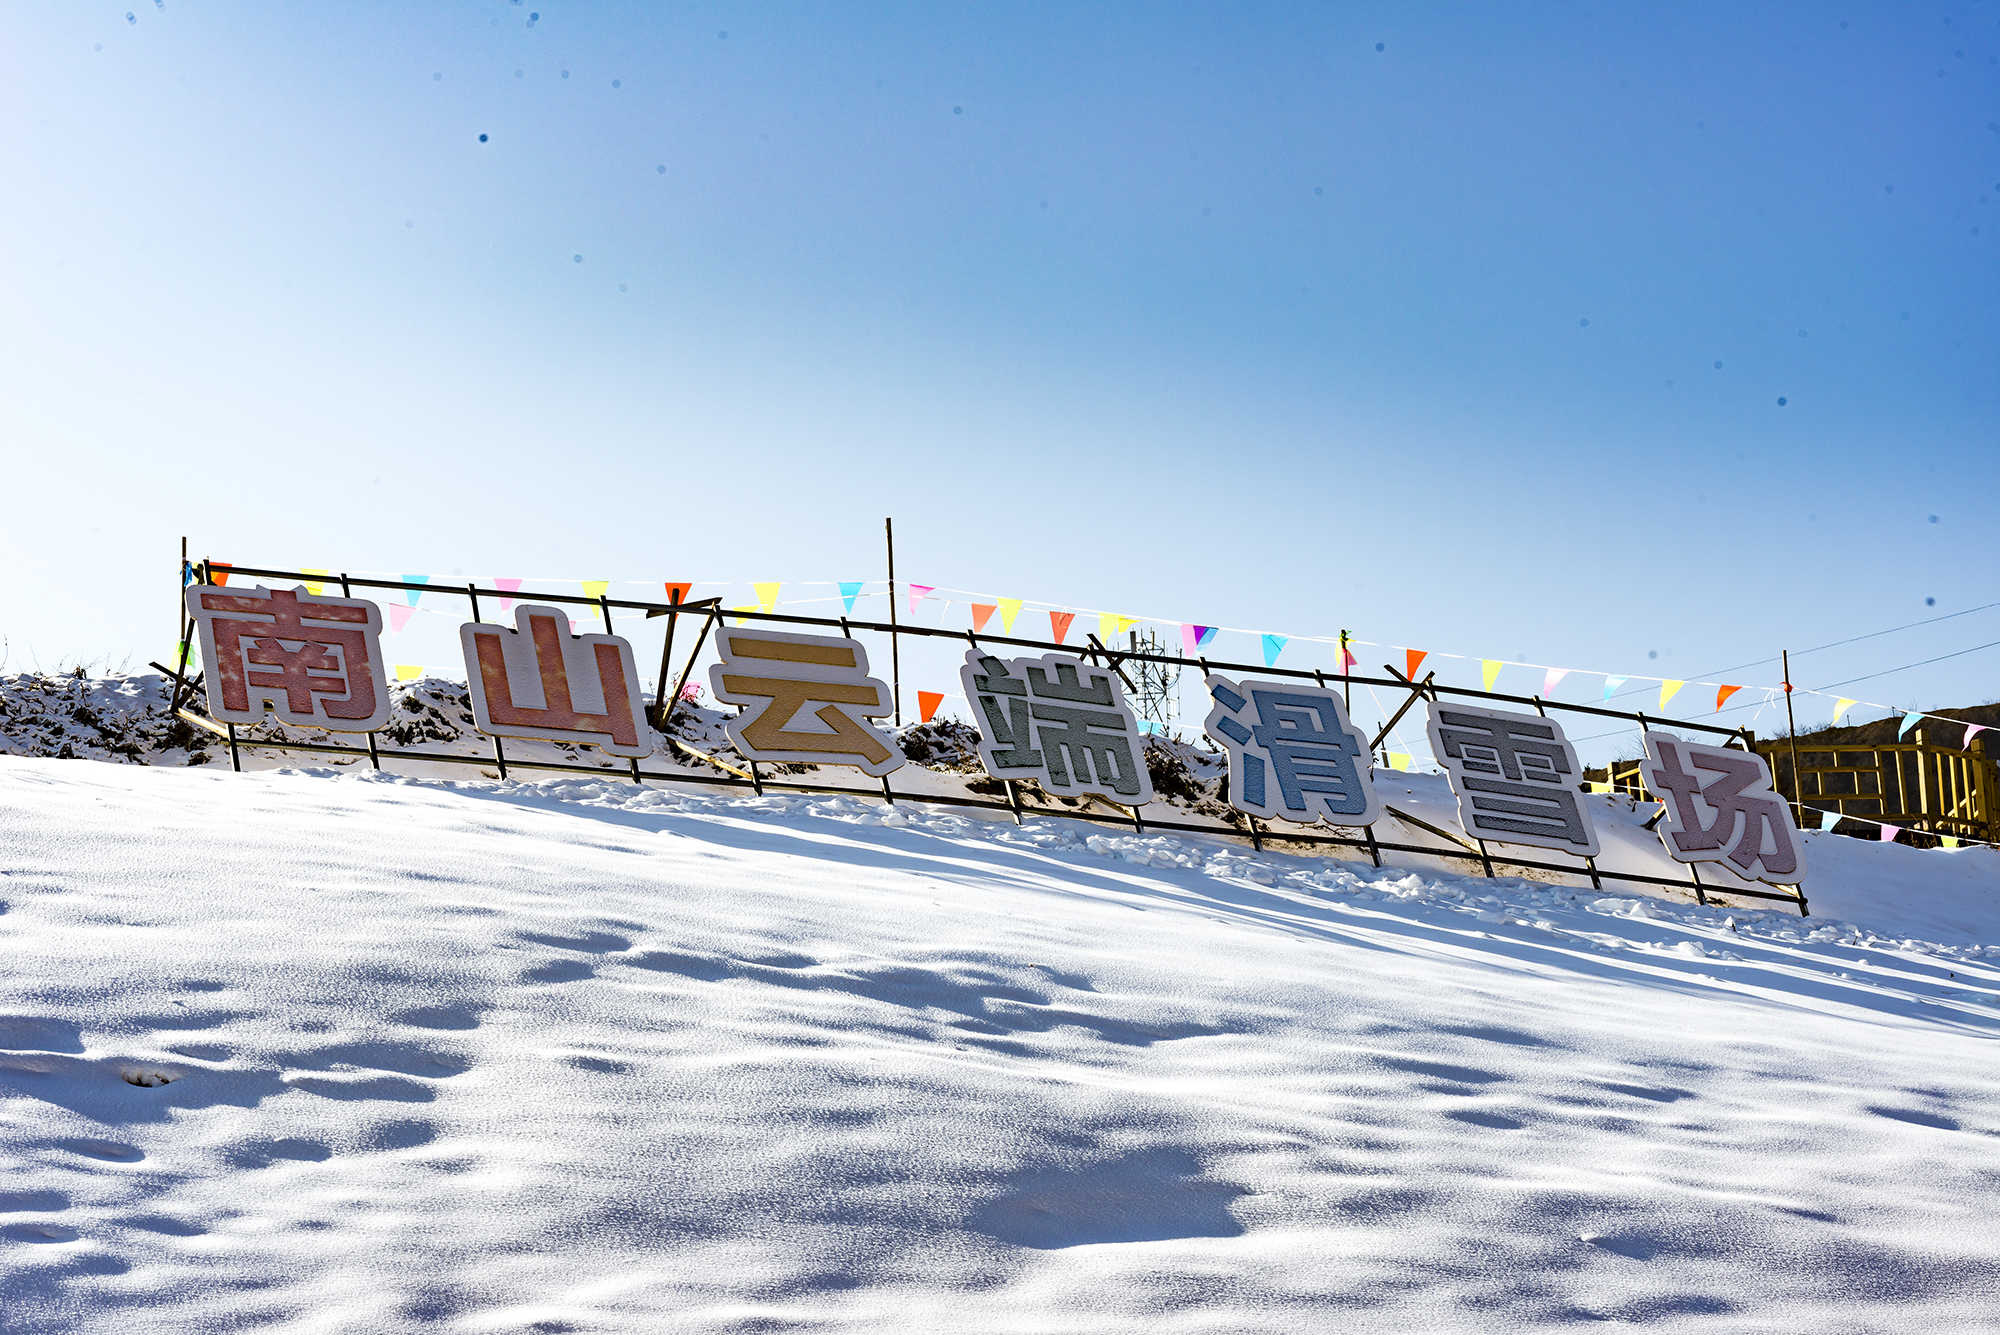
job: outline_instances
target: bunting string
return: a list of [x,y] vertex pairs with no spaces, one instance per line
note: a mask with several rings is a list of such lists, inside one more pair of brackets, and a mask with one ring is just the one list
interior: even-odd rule
[[[914,583],[905,585],[911,617],[927,602],[939,606],[941,614],[960,601],[969,608],[974,633],[984,632],[997,610],[1002,634],[1012,634],[1021,612],[1031,609],[1048,615],[1051,640],[1066,644],[1077,615],[1095,616],[1099,640],[1108,646],[1140,623],[1180,629],[1183,652],[1191,657],[1208,652],[1217,634],[1250,635],[1261,649],[1264,665],[1275,667],[1287,648],[1301,643],[1335,645],[1342,670],[1351,671],[1361,665],[1353,647],[1402,653],[1406,677],[1414,681],[1423,663],[1440,659],[1479,664],[1482,687],[1490,691],[1508,669],[1527,669],[1542,673],[1541,696],[1551,699],[1565,679],[1574,675],[1602,677],[1602,698],[1608,703],[1631,682],[1657,686],[1661,712],[1689,684],[1714,691],[1712,714],[1754,707],[1759,713],[1777,703],[1776,687],[1753,692],[1753,698],[1729,703],[1747,688],[1742,683],[1702,682],[1527,663],[1391,645],[1340,635],[1306,635],[1178,621],[1067,605],[1033,604],[1031,600]],[[669,602],[687,601],[695,587],[742,588],[741,580],[656,581],[487,576],[485,585],[501,590],[501,614],[534,593],[522,591],[529,584],[575,587],[592,599],[604,598],[614,586],[666,590]],[[730,605],[731,613],[775,612],[783,589],[831,591],[783,598],[784,605],[798,606],[839,601],[850,616],[860,598],[887,595],[884,581],[751,581],[756,601]],[[391,633],[405,632],[416,612],[452,614],[427,599],[461,594],[463,576],[444,581],[429,575],[355,569],[347,575],[404,581],[403,606],[385,602]],[[1794,685],[1791,694],[1831,700],[1827,722],[1837,726],[1851,710],[1864,709],[1900,717],[1899,739],[1927,719],[1943,724],[1962,721]],[[337,592],[339,580],[331,569],[300,567],[310,593]],[[208,564],[217,583],[226,585],[231,577],[231,563],[212,561]],[[1989,726],[1965,723],[1964,745]],[[615,620],[632,619],[614,612]]]

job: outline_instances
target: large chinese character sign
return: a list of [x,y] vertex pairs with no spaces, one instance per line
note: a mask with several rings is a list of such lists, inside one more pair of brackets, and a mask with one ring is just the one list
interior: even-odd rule
[[1595,857],[1600,848],[1589,813],[1579,799],[1579,763],[1558,722],[1539,716],[1432,702],[1428,728],[1434,756],[1445,769],[1459,801],[1461,826],[1474,837],[1561,850],[1583,857]]
[[865,648],[851,638],[803,635],[740,628],[718,631],[719,662],[709,670],[714,698],[743,708],[723,726],[739,752],[752,760],[851,765],[880,778],[906,762],[894,740],[866,722],[892,713],[889,687],[869,674]]
[[1033,779],[1049,793],[1068,797],[1096,793],[1133,807],[1153,801],[1152,783],[1144,762],[1138,723],[1114,673],[1061,654],[1006,660],[975,650],[968,651],[961,675],[966,697],[981,719],[979,753],[988,774],[1001,779]]
[[1225,748],[1229,757],[1229,801],[1234,808],[1253,815],[1305,824],[1323,820],[1339,826],[1367,826],[1379,818],[1380,808],[1370,777],[1367,740],[1349,722],[1341,697],[1331,690],[1294,683],[1255,680],[1238,682],[1216,674],[1205,679],[1215,705],[1203,724],[1208,735]]
[[1670,856],[1684,863],[1727,860],[1742,875],[1775,884],[1798,884],[1804,877],[1804,854],[1787,802],[1774,791],[1765,759],[1754,753],[1686,742],[1665,733],[1647,732],[1647,758],[1639,767],[1648,790],[1662,796],[1668,815],[1658,830]]
[[231,589],[200,585],[186,589],[186,606],[196,622],[207,672],[206,685],[211,716],[230,723],[257,723],[270,716],[286,724],[352,732],[371,732],[387,723],[391,705],[380,649],[381,615],[375,604],[365,600],[317,596],[305,590]]
[[619,756],[642,757],[651,754],[652,739],[643,733],[637,670],[630,643],[621,637],[600,634],[572,635],[566,613],[550,606],[522,605],[515,610],[516,627],[484,623],[464,623],[460,632],[476,725],[483,734],[592,745]]

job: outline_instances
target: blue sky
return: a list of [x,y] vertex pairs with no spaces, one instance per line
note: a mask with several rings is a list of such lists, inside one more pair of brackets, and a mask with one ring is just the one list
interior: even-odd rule
[[[897,517],[900,574],[925,583],[1182,620],[1624,673],[1687,677],[1994,601],[2000,491],[2000,5],[1780,6],[573,6],[557,3],[272,8],[126,0],[124,4],[14,4],[0,14],[0,158],[13,202],[0,218],[0,375],[9,457],[7,667],[137,663],[167,651],[177,542],[241,563],[476,575],[807,582],[881,577],[881,517]],[[1818,686],[2000,639],[2000,609],[1816,654],[1794,676]],[[2000,649],[1868,681],[1843,694],[1924,708],[1992,699]],[[444,617],[415,627],[410,658],[452,661]]]

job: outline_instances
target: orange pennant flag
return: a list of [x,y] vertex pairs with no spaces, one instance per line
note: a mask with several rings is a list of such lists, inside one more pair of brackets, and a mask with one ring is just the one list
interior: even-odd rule
[[984,626],[997,609],[997,604],[980,604],[976,603],[971,605],[973,616],[973,628],[975,632],[983,631]]
[[1740,690],[1741,686],[1729,685],[1721,685],[1718,690],[1715,707],[1718,713],[1725,703],[1732,695]]
[[1427,657],[1427,651],[1413,650],[1406,650],[1406,676],[1414,681],[1422,661]]
[[1054,641],[1058,644],[1063,643],[1075,615],[1071,613],[1060,613],[1052,611],[1049,613]]
[[944,698],[943,693],[919,690],[918,699],[920,707],[920,722],[928,723],[933,718]]
[[691,582],[663,582],[671,604],[678,604],[687,600],[687,595],[691,588]]
[[232,566],[227,563],[208,561],[209,575],[212,583],[218,586],[226,586]]

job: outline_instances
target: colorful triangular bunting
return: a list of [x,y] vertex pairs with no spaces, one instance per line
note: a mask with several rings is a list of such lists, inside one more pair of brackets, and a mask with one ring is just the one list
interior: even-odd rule
[[989,620],[997,609],[997,604],[985,604],[973,603],[971,607],[973,618],[973,628],[976,633],[982,631]]
[[919,690],[918,695],[920,710],[920,722],[928,723],[933,718],[944,698],[943,693]]
[[1076,614],[1051,611],[1050,616],[1053,640],[1058,644],[1063,643]]
[[1290,637],[1266,633],[1261,636],[1264,659],[1267,666],[1274,665],[1283,649],[1289,641]]

